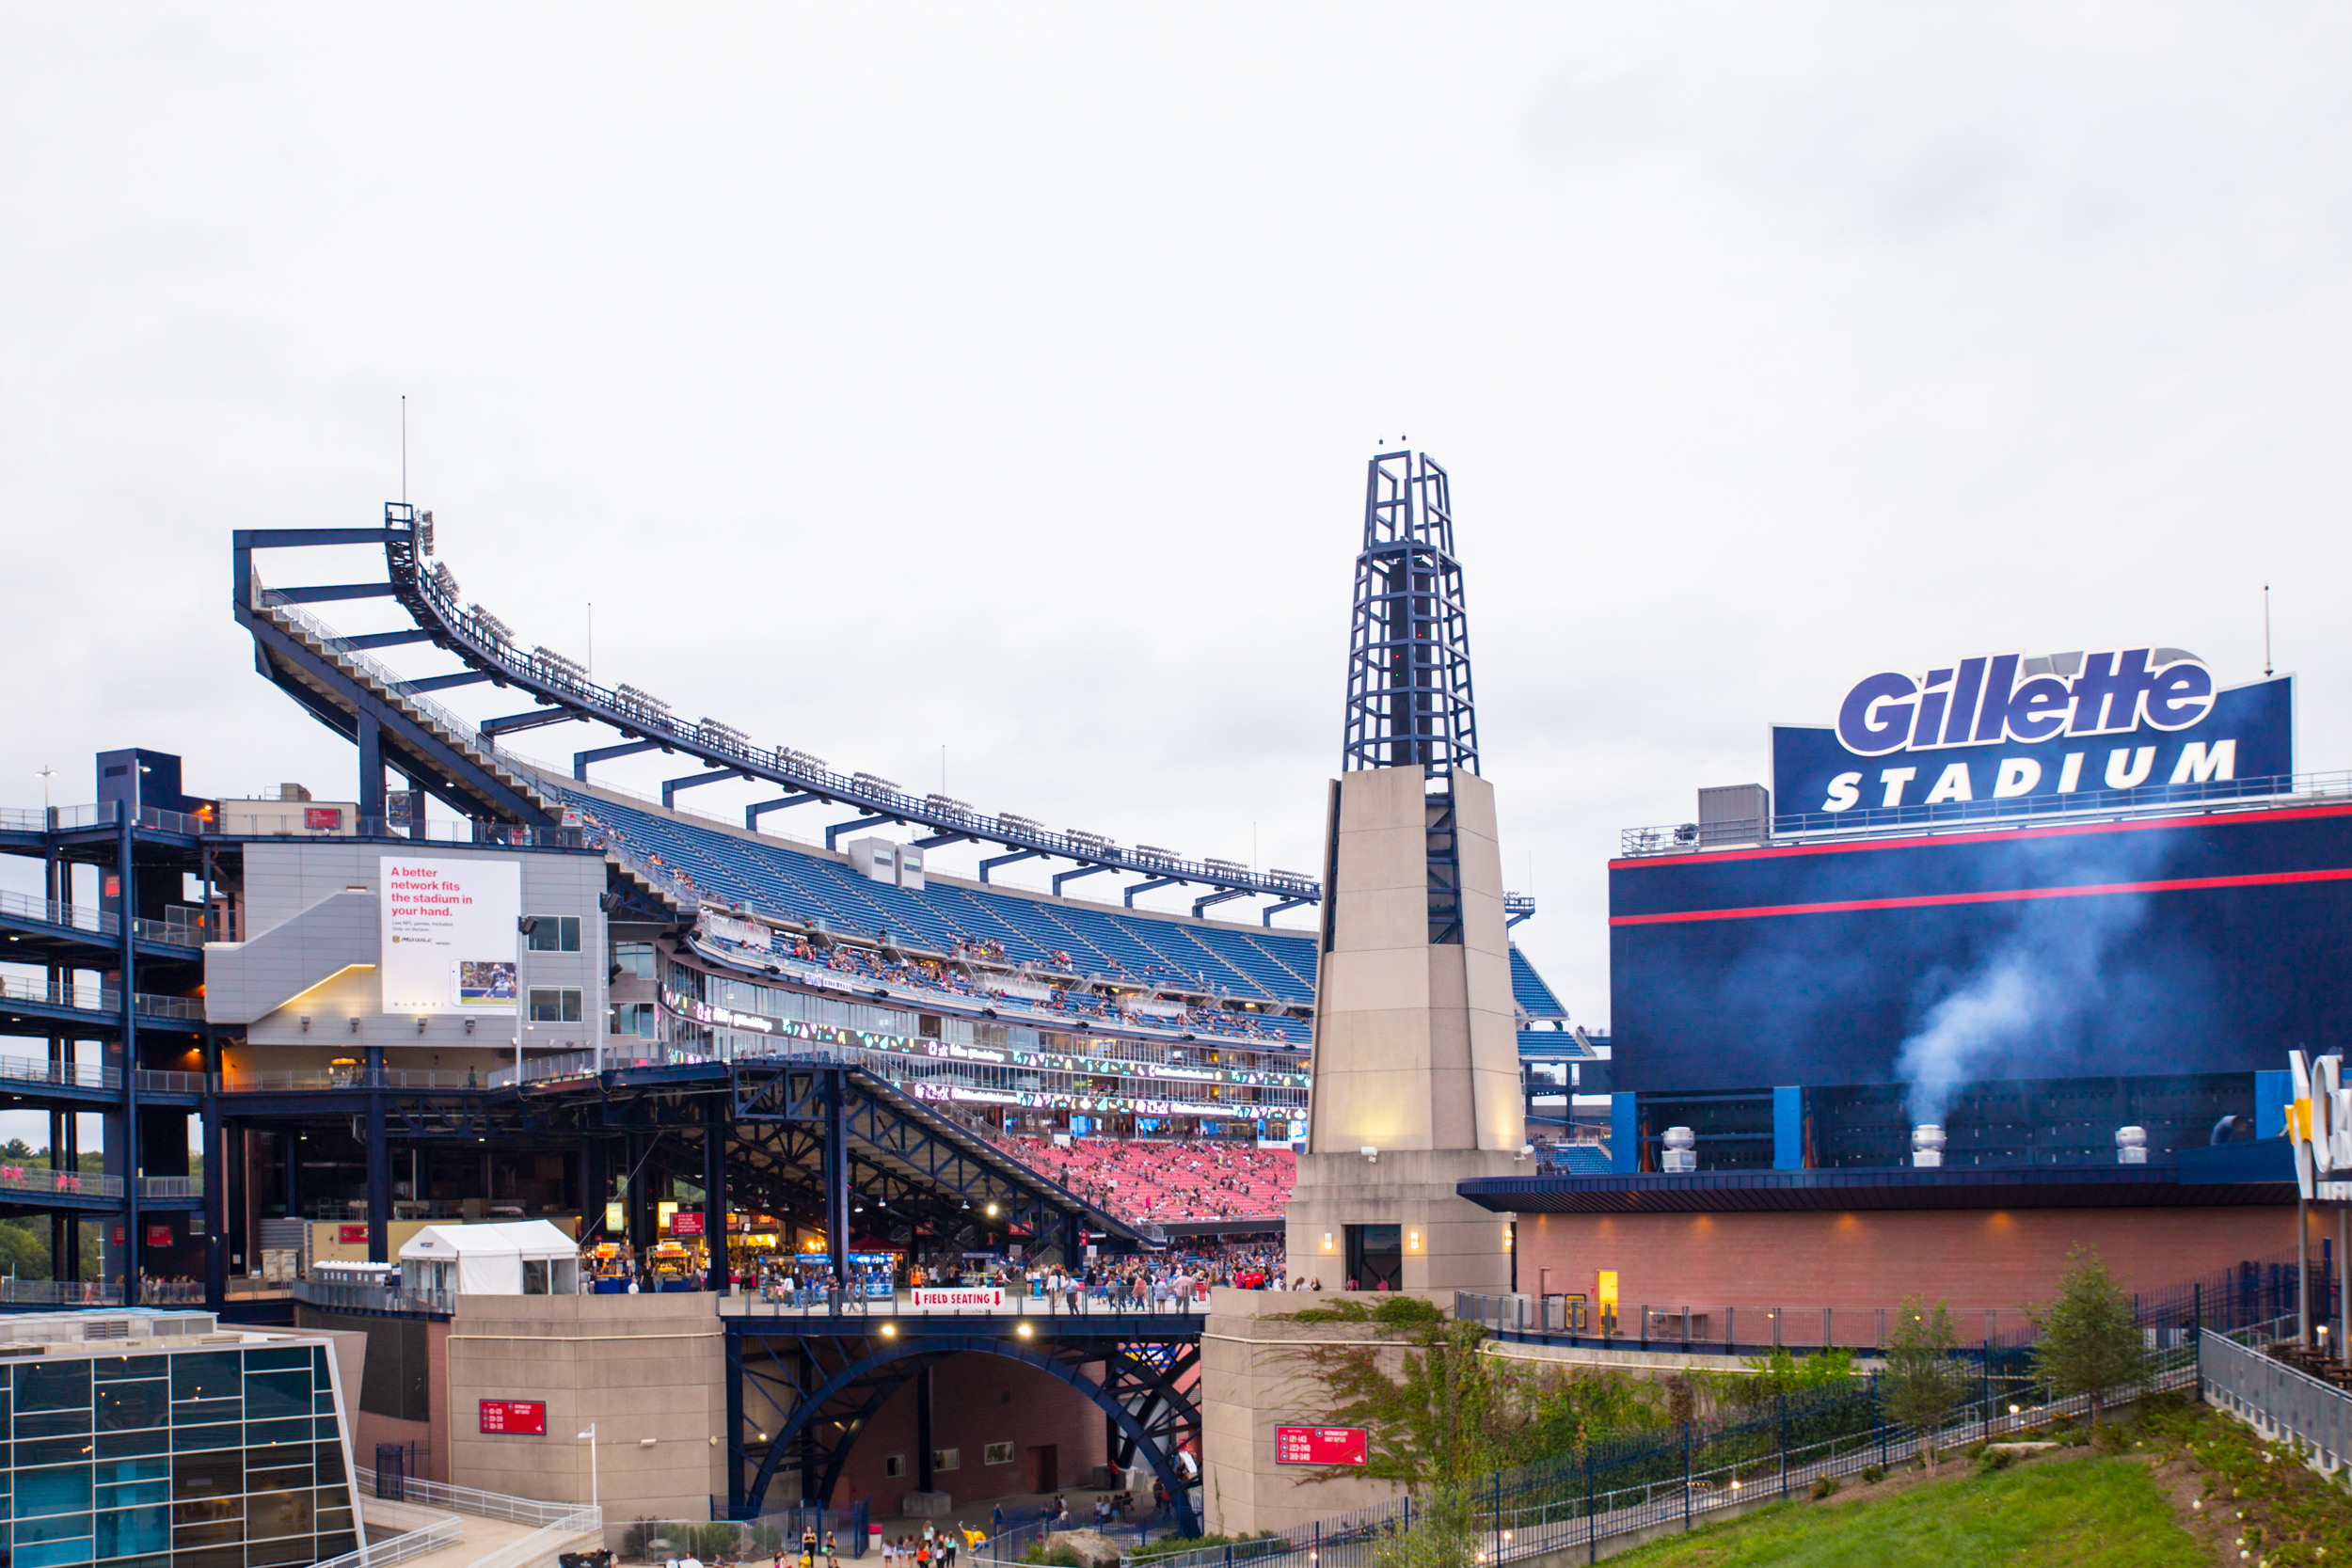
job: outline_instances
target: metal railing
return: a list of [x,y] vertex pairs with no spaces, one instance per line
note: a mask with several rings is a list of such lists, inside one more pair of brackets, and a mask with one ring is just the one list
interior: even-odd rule
[[2260,1344],[2266,1339],[2295,1332],[2293,1320],[2230,1334],[2205,1334],[2199,1344],[2198,1370],[2205,1401],[2240,1417],[2268,1439],[2287,1438],[2311,1447],[2314,1465],[2330,1474],[2352,1457],[2352,1394],[2265,1353]]
[[[354,1283],[328,1282],[302,1277],[292,1282],[287,1291],[293,1299],[320,1308],[448,1316],[454,1314],[454,1294]],[[408,1479],[403,1483],[410,1488],[424,1483]]]
[[[377,1473],[373,1466],[353,1465],[354,1478],[366,1494],[390,1500],[417,1503],[477,1516],[537,1525],[562,1525],[585,1511],[586,1504],[526,1498],[403,1475],[388,1488],[379,1486]],[[584,1528],[601,1528],[600,1523]]]
[[213,1081],[205,1073],[166,1069],[139,1069],[136,1073],[136,1084],[141,1089],[157,1092],[199,1095],[206,1093]]
[[807,1317],[930,1317],[1120,1319],[1159,1316],[1206,1317],[1210,1308],[1205,1286],[1155,1298],[1147,1294],[1138,1305],[1131,1305],[1135,1298],[1112,1298],[1081,1292],[1074,1307],[1060,1291],[1030,1296],[1025,1285],[1006,1285],[1001,1306],[915,1306],[911,1291],[894,1290],[889,1295],[869,1297],[856,1291],[828,1286],[757,1295],[726,1295],[720,1298],[717,1308],[722,1317],[790,1319]]
[[492,1086],[485,1077],[470,1069],[383,1069],[372,1073],[362,1068],[338,1069],[330,1068],[256,1071],[235,1070],[225,1074],[219,1092],[227,1094],[265,1093],[385,1088],[458,1090],[482,1090]]
[[30,1280],[12,1277],[0,1278],[0,1304],[66,1307],[120,1307],[122,1292],[120,1284],[97,1281]]
[[2270,810],[2352,797],[2352,772],[2341,770],[2109,790],[1851,810],[1842,813],[1778,813],[1768,818],[1646,826],[1620,830],[1622,858],[1695,853],[1713,848],[1784,841],[1805,841],[1921,832],[1966,831],[2058,821],[2106,820],[2180,813],[2193,807]]
[[[91,908],[0,890],[0,915],[104,938],[118,937],[121,928],[117,915]],[[140,941],[189,947],[200,947],[206,939],[201,916],[192,921],[161,921],[134,917],[133,933]]]
[[20,1058],[0,1057],[0,1084],[38,1084],[55,1086],[113,1090],[120,1087],[120,1072],[119,1069],[83,1062],[49,1062]]
[[120,1196],[124,1191],[122,1180],[119,1176],[54,1171],[45,1166],[24,1164],[0,1164],[0,1191],[37,1193],[61,1196]]
[[462,1521],[448,1517],[427,1526],[390,1535],[359,1549],[319,1562],[313,1568],[382,1568],[458,1544],[463,1538]]
[[202,1196],[202,1183],[200,1179],[175,1176],[147,1177],[141,1176],[138,1180],[140,1196],[158,1198],[185,1198]]
[[[1782,1397],[1749,1411],[1595,1442],[1583,1449],[1495,1472],[1470,1486],[1451,1524],[1473,1539],[1464,1549],[1486,1565],[1577,1550],[1597,1557],[1601,1543],[1625,1535],[1695,1525],[1708,1515],[1797,1495],[1820,1480],[1896,1467],[1931,1444],[1943,1450],[2039,1429],[2089,1411],[2087,1396],[2055,1399],[2010,1380],[1964,1403],[1953,1419],[1931,1433],[1883,1418],[1874,1380],[1848,1389]],[[1320,1522],[1265,1540],[1148,1560],[1149,1568],[1374,1568],[1385,1545],[1429,1516],[1426,1499],[1406,1497],[1383,1507]],[[2109,1402],[2195,1384],[2196,1353],[2184,1347],[2160,1356],[2147,1384],[2110,1395]],[[1018,1557],[992,1542],[977,1555],[1008,1565]]]
[[[0,976],[0,999],[98,1013],[119,1014],[120,993],[112,988],[78,982],[52,983],[16,976]],[[134,1007],[140,1016],[168,1018],[200,1022],[204,1016],[202,999],[134,993]]]

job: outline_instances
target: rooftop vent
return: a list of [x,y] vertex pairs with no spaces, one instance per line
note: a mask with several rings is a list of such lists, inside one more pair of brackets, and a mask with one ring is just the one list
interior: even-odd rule
[[2132,1165],[2145,1165],[2148,1158],[2147,1136],[2144,1128],[2136,1125],[2121,1127],[2115,1134],[2119,1164]]
[[1694,1173],[1698,1168],[1693,1130],[1686,1126],[1667,1128],[1662,1138],[1661,1169],[1671,1174]]
[[1935,1124],[1919,1124],[1915,1128],[1912,1137],[1913,1149],[1912,1164],[1915,1168],[1938,1168],[1943,1166],[1946,1133],[1942,1126]]

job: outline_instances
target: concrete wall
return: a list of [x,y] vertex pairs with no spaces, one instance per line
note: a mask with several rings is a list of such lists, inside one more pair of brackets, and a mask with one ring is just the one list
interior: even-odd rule
[[[966,1353],[939,1363],[933,1370],[933,1448],[959,1449],[959,1468],[934,1474],[934,1490],[946,1493],[956,1510],[1037,1490],[1039,1449],[1054,1447],[1058,1488],[1078,1486],[1093,1467],[1107,1463],[1105,1418],[1096,1405],[1046,1371],[1006,1357]],[[842,1508],[866,1497],[877,1519],[900,1514],[903,1497],[917,1485],[917,1390],[912,1379],[887,1400],[864,1429],[847,1463],[834,1502]],[[990,1443],[1012,1443],[1013,1460],[992,1466],[984,1462]],[[904,1475],[886,1476],[886,1459],[903,1455]],[[986,1523],[984,1507],[965,1517],[976,1526]],[[1086,1369],[1099,1381],[1101,1367]],[[771,1494],[771,1505],[787,1499]]]
[[[245,851],[244,931],[258,961],[243,964],[228,952],[208,962],[208,986],[215,969],[221,980],[220,1017],[252,1018],[246,1032],[251,1044],[353,1048],[378,1046],[445,1053],[511,1041],[514,1027],[496,1016],[475,1016],[475,1035],[466,1034],[467,1015],[417,1015],[382,1013],[380,975],[373,966],[379,960],[380,859],[405,851],[382,843],[327,838],[249,845]],[[577,917],[580,923],[580,951],[522,953],[524,987],[568,987],[582,992],[582,1018],[578,1023],[538,1023],[528,1035],[532,1049],[586,1049],[604,1026],[607,945],[604,916],[596,902],[606,886],[605,860],[593,853],[516,852],[428,843],[413,853],[436,859],[512,860],[521,865],[523,913]],[[298,920],[301,924],[274,943],[272,930]]]
[[[1204,1436],[1204,1528],[1215,1534],[1284,1529],[1391,1500],[1398,1489],[1391,1482],[1353,1479],[1311,1481],[1312,1470],[1275,1463],[1275,1431],[1279,1426],[1321,1424],[1328,1416],[1327,1392],[1312,1367],[1314,1349],[1384,1343],[1367,1323],[1308,1324],[1283,1321],[1288,1315],[1334,1297],[1238,1291],[1214,1289],[1202,1340],[1201,1385]],[[1394,1376],[1400,1369],[1403,1351],[1388,1345],[1377,1353],[1385,1370]],[[1364,1295],[1353,1298],[1374,1303],[1387,1298]]]
[[1948,1300],[1955,1310],[2014,1309],[2051,1297],[2074,1245],[2093,1246],[2126,1290],[2159,1290],[2294,1249],[2295,1209],[2268,1207],[1609,1215],[1522,1214],[1517,1229],[1520,1291],[1593,1294],[1600,1269],[1618,1273],[1622,1311],[1640,1306],[1734,1307],[1743,1314],[1779,1307],[1812,1309],[1817,1335],[1819,1307],[1863,1310],[1894,1306],[1913,1291]]
[[[448,1409],[435,1413],[443,1422],[451,1479],[478,1488],[552,1500],[589,1500],[591,1479],[589,1447],[575,1435],[596,1422],[601,1501],[610,1518],[707,1519],[710,1497],[725,1490],[722,1436],[725,1424],[723,1334],[711,1294],[564,1297],[462,1297],[447,1342]],[[485,1435],[479,1432],[479,1402],[485,1399],[545,1401],[548,1431],[544,1436]]]

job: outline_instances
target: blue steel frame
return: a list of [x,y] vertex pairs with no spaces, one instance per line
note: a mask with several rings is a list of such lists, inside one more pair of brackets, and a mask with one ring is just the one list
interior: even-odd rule
[[1402,451],[1377,454],[1368,463],[1363,544],[1356,563],[1343,749],[1344,771],[1415,766],[1423,771],[1426,794],[1427,928],[1431,943],[1457,944],[1463,940],[1453,773],[1478,771],[1476,724],[1461,569],[1454,555],[1449,475],[1426,455]]
[[[866,1422],[906,1381],[954,1354],[983,1354],[1013,1359],[1044,1370],[1077,1390],[1103,1411],[1116,1438],[1111,1458],[1122,1465],[1146,1462],[1175,1502],[1182,1534],[1198,1535],[1200,1523],[1173,1455],[1188,1442],[1198,1450],[1201,1431],[1200,1411],[1182,1385],[1198,1369],[1200,1319],[1178,1314],[1031,1316],[727,1319],[728,1507],[732,1518],[753,1518],[763,1511],[768,1487],[787,1457],[797,1453],[804,1497],[830,1502],[847,1458]],[[741,1439],[751,1405],[747,1394],[764,1403],[778,1424],[757,1460]],[[1101,1362],[1106,1375],[1099,1382],[1083,1369]]]

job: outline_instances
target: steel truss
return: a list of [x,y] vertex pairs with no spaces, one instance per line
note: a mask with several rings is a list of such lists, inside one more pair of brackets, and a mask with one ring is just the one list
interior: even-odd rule
[[[1182,1533],[1197,1536],[1200,1525],[1174,1455],[1189,1444],[1197,1454],[1201,1433],[1200,1411],[1184,1386],[1199,1366],[1199,1319],[1139,1315],[1099,1319],[1016,1318],[806,1319],[789,1327],[780,1320],[732,1319],[727,1325],[728,1506],[731,1518],[756,1517],[779,1468],[799,1468],[803,1498],[830,1501],[850,1454],[868,1421],[910,1378],[959,1353],[998,1355],[1036,1367],[1072,1386],[1103,1411],[1116,1435],[1112,1459],[1123,1467],[1146,1463],[1176,1503]],[[746,1427],[767,1437],[745,1442]],[[1086,1370],[1098,1363],[1104,1370],[1099,1380]]]

